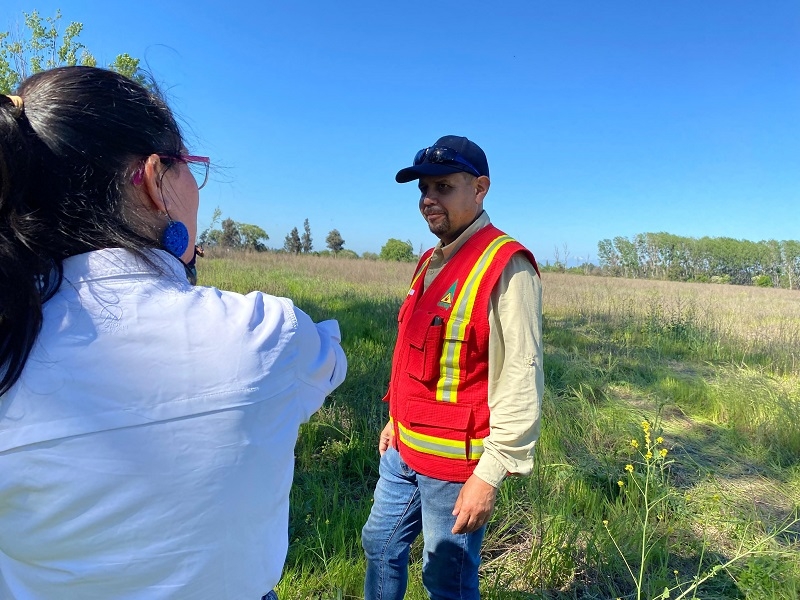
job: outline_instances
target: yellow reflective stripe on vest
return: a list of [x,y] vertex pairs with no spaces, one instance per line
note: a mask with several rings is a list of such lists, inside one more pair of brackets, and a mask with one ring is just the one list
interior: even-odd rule
[[417,281],[424,271],[426,267],[430,261],[432,254],[421,264],[418,270],[413,277],[409,290],[409,295],[416,284]]
[[[407,446],[419,452],[447,458],[467,459],[466,442],[416,433],[399,422],[397,423],[400,440]],[[473,439],[468,441],[470,450],[468,459],[473,460],[478,460],[484,451],[482,439]]]
[[440,364],[440,377],[437,383],[436,399],[445,402],[456,402],[460,373],[459,359],[461,355],[465,330],[471,318],[475,300],[483,277],[491,265],[494,258],[501,247],[515,240],[507,235],[501,235],[489,244],[471,270],[462,288],[454,302],[451,315],[447,322]]

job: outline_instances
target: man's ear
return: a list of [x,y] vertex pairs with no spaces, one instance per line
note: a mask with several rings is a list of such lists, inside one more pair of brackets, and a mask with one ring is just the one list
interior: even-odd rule
[[163,175],[164,169],[159,156],[155,154],[151,154],[146,160],[143,167],[143,190],[147,198],[145,200],[148,207],[158,212],[165,213],[167,212],[163,197],[161,190],[161,179]]
[[490,179],[486,176],[479,176],[474,181],[474,188],[476,192],[476,203],[482,204],[484,198],[488,192],[490,187]]

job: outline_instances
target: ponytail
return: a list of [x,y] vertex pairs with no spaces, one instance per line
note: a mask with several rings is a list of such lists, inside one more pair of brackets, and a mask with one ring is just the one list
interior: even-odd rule
[[41,277],[45,270],[40,258],[34,250],[37,225],[35,216],[25,202],[25,181],[29,180],[33,158],[25,131],[24,108],[8,96],[0,95],[0,397],[19,377],[42,324],[42,303],[52,295],[52,277]]
[[179,154],[183,146],[180,131],[169,108],[156,93],[114,72],[90,67],[63,67],[36,74],[22,82],[16,97],[0,95],[0,398],[18,381],[42,326],[44,304],[56,293],[63,279],[63,260],[70,256],[102,248],[121,247],[140,253],[157,245],[132,223],[124,202],[137,161],[153,153]]

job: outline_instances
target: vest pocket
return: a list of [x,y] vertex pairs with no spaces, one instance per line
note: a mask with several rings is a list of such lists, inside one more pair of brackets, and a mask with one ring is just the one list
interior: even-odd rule
[[420,452],[448,458],[466,459],[473,417],[471,406],[452,404],[413,398],[409,398],[406,403],[405,412],[400,429],[400,438],[403,443]]
[[[438,378],[442,344],[443,323],[441,317],[428,313],[426,321],[415,319],[417,323],[410,323],[406,335],[408,342],[408,357],[406,365],[406,370],[411,377],[422,382],[430,382]],[[428,322],[427,326],[421,323]]]

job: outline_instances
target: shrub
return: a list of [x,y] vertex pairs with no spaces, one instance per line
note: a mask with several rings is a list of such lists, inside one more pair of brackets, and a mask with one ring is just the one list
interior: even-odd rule
[[413,247],[410,241],[404,242],[398,239],[390,238],[382,248],[380,252],[380,258],[383,260],[388,260],[404,262],[412,262],[416,261],[416,255],[414,254]]
[[755,276],[751,279],[754,286],[761,287],[773,287],[773,283],[771,277],[767,275],[762,274],[762,275]]

